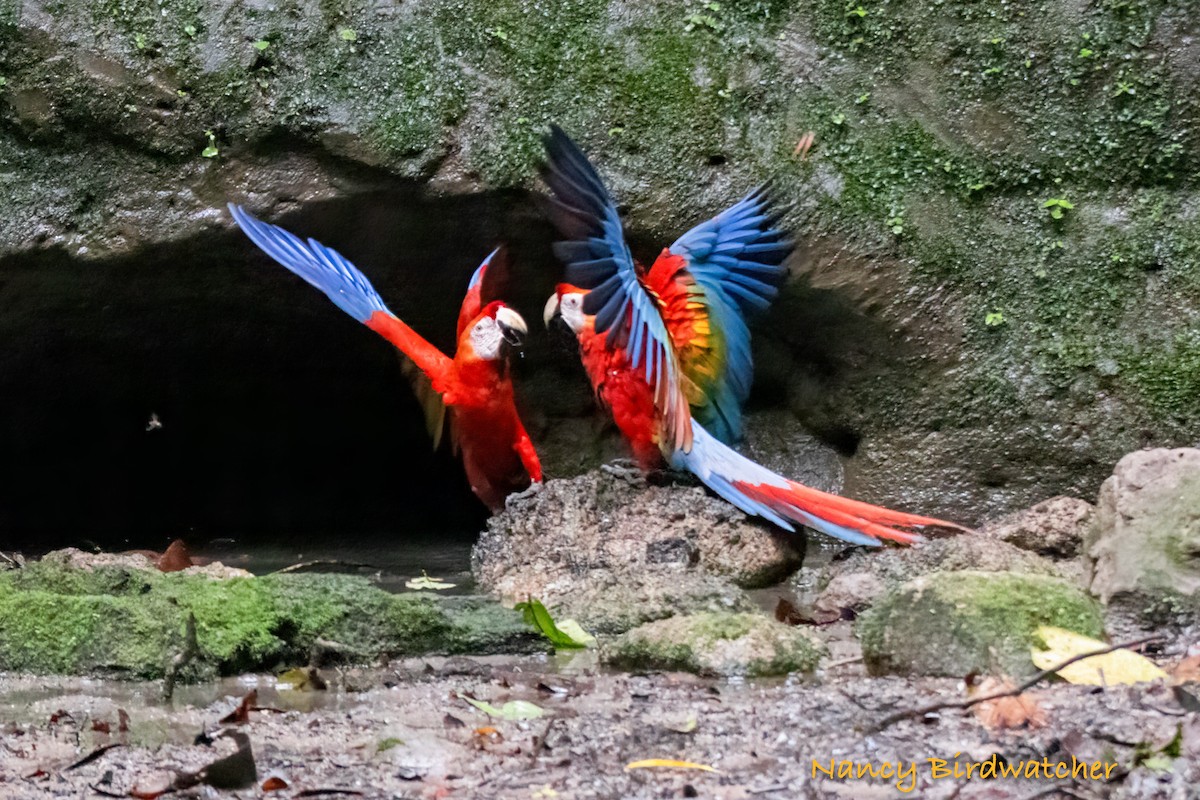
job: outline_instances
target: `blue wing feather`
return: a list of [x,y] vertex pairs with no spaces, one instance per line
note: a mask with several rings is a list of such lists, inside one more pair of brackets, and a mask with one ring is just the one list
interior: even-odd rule
[[391,313],[366,277],[352,264],[337,252],[310,238],[307,243],[286,230],[258,220],[238,205],[230,203],[228,207],[235,221],[252,241],[269,256],[322,292],[341,309],[360,322],[365,322],[377,311]]
[[715,435],[723,441],[735,441],[741,434],[741,405],[747,399],[753,376],[749,329],[744,318],[747,314],[764,312],[775,298],[786,275],[784,262],[794,247],[783,231],[775,227],[779,217],[771,208],[771,199],[765,189],[758,189],[716,216],[686,232],[668,249],[687,261],[689,271],[704,290],[705,300],[727,347],[726,373],[721,383],[728,386],[728,391],[715,390],[712,397],[716,418],[709,421]]
[[566,264],[566,282],[588,291],[582,308],[586,314],[593,315],[596,333],[606,333],[609,347],[625,347],[633,342],[629,355],[633,369],[643,368],[667,421],[668,442],[690,449],[691,430],[687,423],[687,405],[679,385],[679,372],[672,343],[656,302],[646,291],[624,237],[619,214],[600,177],[580,149],[561,129],[554,125],[544,139],[548,160],[541,174],[555,196],[555,205],[569,217],[559,224],[574,241],[556,244],[555,252]]

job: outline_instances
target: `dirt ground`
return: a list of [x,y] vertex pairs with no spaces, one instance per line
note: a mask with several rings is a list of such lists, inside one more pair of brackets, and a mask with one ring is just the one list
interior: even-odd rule
[[[225,726],[246,733],[254,768],[245,754],[202,773],[209,783],[248,785],[220,790],[203,783],[173,795],[194,797],[543,798],[763,798],[990,798],[1200,798],[1200,712],[1172,687],[1154,683],[1113,689],[1043,683],[1032,695],[1039,709],[1034,727],[998,728],[969,711],[945,710],[875,729],[894,712],[965,697],[962,683],[949,679],[867,678],[840,631],[830,630],[834,657],[814,678],[771,681],[719,681],[682,674],[629,675],[600,670],[590,651],[571,656],[417,659],[372,669],[322,670],[330,688],[319,692],[284,688],[271,676],[245,676],[209,686],[181,687],[171,702],[162,701],[160,684],[122,684],[91,680],[0,676],[0,798],[147,796],[239,749],[234,737],[216,737],[211,745],[194,743],[199,732],[213,732],[249,690],[256,689],[258,707],[244,724]],[[525,700],[545,714],[529,720],[498,720],[468,704],[467,696],[493,704]],[[715,769],[626,767],[643,759],[673,759]],[[868,765],[900,771],[887,779],[843,775]],[[1022,777],[989,777],[989,770],[1020,768]],[[71,766],[106,744],[118,744],[83,765]],[[129,714],[124,732],[119,708]]]

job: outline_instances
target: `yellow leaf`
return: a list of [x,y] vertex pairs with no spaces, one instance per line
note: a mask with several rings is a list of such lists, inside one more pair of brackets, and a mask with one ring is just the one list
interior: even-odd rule
[[[1067,666],[1056,673],[1065,680],[1073,684],[1109,686],[1145,682],[1167,677],[1166,673],[1143,656],[1126,649],[1119,649],[1111,652],[1080,660]],[[1108,644],[1063,629],[1050,626],[1041,626],[1036,633],[1045,643],[1047,650],[1031,649],[1031,657],[1035,665],[1041,669],[1049,669],[1074,656],[1108,648]]]
[[691,762],[666,759],[647,759],[632,762],[626,765],[625,770],[645,768],[663,768],[692,769],[715,773],[720,771],[710,766]]

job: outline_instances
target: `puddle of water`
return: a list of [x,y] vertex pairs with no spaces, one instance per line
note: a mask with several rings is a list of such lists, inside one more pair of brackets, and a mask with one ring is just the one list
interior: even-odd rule
[[444,594],[469,594],[475,589],[469,567],[472,542],[454,538],[435,539],[409,536],[391,543],[343,541],[331,536],[329,542],[274,543],[266,544],[257,542],[245,544],[235,540],[216,540],[192,551],[194,556],[210,559],[260,575],[291,568],[292,572],[319,572],[358,575],[368,578],[383,589],[393,592],[407,591],[403,583],[425,574],[456,585]]

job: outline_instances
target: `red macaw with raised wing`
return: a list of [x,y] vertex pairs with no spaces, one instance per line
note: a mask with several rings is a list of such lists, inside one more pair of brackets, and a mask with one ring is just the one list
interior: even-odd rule
[[789,531],[798,523],[851,543],[878,545],[883,538],[908,544],[921,538],[916,529],[934,527],[963,530],[942,520],[898,512],[812,489],[760,466],[729,447],[741,435],[741,406],[748,393],[753,372],[745,314],[768,307],[785,275],[783,263],[793,246],[777,228],[766,191],[757,190],[732,207],[684,234],[646,270],[630,254],[615,204],[588,159],[560,128],[554,127],[545,142],[549,159],[542,176],[553,191],[559,225],[568,239],[554,248],[566,265],[567,279],[546,304],[545,321],[560,317],[577,336],[585,368],[600,401],[609,408],[641,467],[647,470],[666,464],[695,474],[710,489],[746,513],[761,516]]
[[507,361],[510,347],[519,346],[529,331],[521,315],[490,295],[491,276],[502,263],[502,250],[494,251],[474,273],[459,313],[457,345],[454,357],[450,359],[390,312],[365,276],[340,254],[310,238],[305,242],[282,228],[259,221],[237,205],[228,205],[237,224],[264,252],[328,296],[338,307],[392,343],[408,358],[420,377],[415,383],[436,443],[447,420],[455,447],[459,450],[473,492],[494,512],[503,508],[506,496],[543,481],[539,458],[517,412]]

